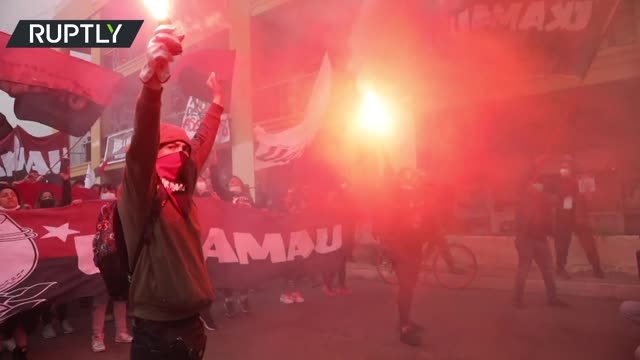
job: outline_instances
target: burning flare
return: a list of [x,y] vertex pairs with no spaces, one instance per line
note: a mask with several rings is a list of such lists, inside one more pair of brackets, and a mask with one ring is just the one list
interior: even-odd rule
[[376,92],[370,89],[364,91],[359,114],[359,123],[361,127],[372,133],[385,136],[389,134],[391,130],[391,116],[388,107]]
[[151,13],[154,18],[159,21],[168,20],[169,16],[169,0],[144,0],[144,4]]

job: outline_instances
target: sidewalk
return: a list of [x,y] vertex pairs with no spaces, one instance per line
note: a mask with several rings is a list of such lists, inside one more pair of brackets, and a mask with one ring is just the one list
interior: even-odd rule
[[[599,279],[592,277],[590,273],[574,273],[571,280],[557,280],[558,291],[562,295],[568,295],[592,297],[621,300],[634,299],[640,299],[640,279],[625,273],[605,273],[605,279]],[[492,269],[480,266],[476,280],[471,284],[470,288],[483,289],[512,290],[515,273],[515,268],[510,271],[506,269]],[[363,263],[349,263],[347,271],[350,277],[382,281],[379,277],[375,265]],[[544,284],[537,269],[532,268],[526,287],[527,292],[541,293],[545,291]],[[440,287],[431,273],[421,279],[428,287]]]
[[[640,238],[636,236],[611,236],[597,238],[597,245],[606,279],[598,279],[592,276],[591,267],[588,263],[584,251],[577,240],[572,241],[569,254],[567,268],[572,276],[571,280],[557,280],[558,290],[561,295],[587,296],[620,300],[631,299],[640,299],[640,282],[635,255],[636,250],[640,248]],[[478,263],[478,277],[469,287],[483,289],[512,290],[517,264],[517,255],[512,236],[447,236],[449,243],[463,244],[473,251]],[[356,277],[380,280],[375,267],[379,246],[375,241],[364,236],[360,238],[353,252],[355,262],[349,264],[349,275]],[[544,292],[544,284],[535,264],[531,270],[526,287],[527,292]],[[440,287],[430,273],[425,281],[430,285]],[[549,246],[553,249],[551,241]]]

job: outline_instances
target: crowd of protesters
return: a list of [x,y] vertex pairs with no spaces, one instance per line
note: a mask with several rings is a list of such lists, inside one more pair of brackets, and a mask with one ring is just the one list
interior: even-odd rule
[[[203,359],[206,343],[203,327],[213,331],[217,328],[210,309],[214,293],[202,253],[200,228],[192,197],[211,197],[242,207],[257,207],[248,186],[237,175],[222,180],[215,163],[208,167],[204,165],[211,152],[222,112],[221,87],[212,73],[207,83],[213,94],[212,104],[195,136],[191,138],[179,127],[160,122],[160,103],[163,83],[169,79],[168,68],[151,59],[163,59],[165,65],[182,52],[182,37],[170,25],[161,25],[149,44],[147,60],[140,77],[144,85],[138,100],[131,146],[127,154],[123,184],[118,188],[108,184],[92,187],[97,199],[116,200],[128,258],[129,276],[124,288],[116,291],[120,296],[93,298],[91,349],[95,352],[105,352],[104,327],[108,306],[111,299],[116,329],[115,342],[132,343],[131,359],[173,358],[178,359]],[[346,181],[323,191],[299,184],[290,188],[278,198],[267,201],[269,211],[292,215],[320,206],[339,209],[352,215],[343,226],[344,244],[353,245],[356,221],[368,218],[392,258],[398,280],[397,310],[399,339],[405,344],[416,346],[420,344],[422,327],[411,318],[411,307],[426,243],[427,254],[446,241],[445,234],[451,213],[441,206],[443,193],[429,186],[426,172],[402,168],[387,178],[379,193],[365,195],[372,199],[364,205],[357,204],[352,189]],[[579,190],[569,162],[559,168],[560,180],[548,184],[537,174],[532,174],[523,182],[517,217],[516,247],[518,254],[518,267],[515,284],[515,306],[523,307],[524,286],[533,260],[537,263],[543,274],[550,306],[568,306],[556,295],[555,276],[570,279],[566,267],[569,244],[575,232],[586,252],[596,277],[603,277],[594,237],[586,217],[586,198]],[[58,336],[54,318],[64,334],[75,331],[67,318],[68,304],[48,304],[14,315],[0,325],[2,339],[12,341],[13,360],[27,360],[27,336],[42,322],[42,337],[49,339]],[[50,190],[38,195],[35,208],[73,206],[72,187],[82,183],[71,183],[67,165],[58,177],[30,172],[23,182],[58,182],[62,187],[62,197],[58,200]],[[298,261],[289,261],[281,279],[280,303],[288,305],[305,302],[301,288],[306,275]],[[223,295],[225,316],[230,319],[253,311],[249,297],[252,289],[214,289]],[[351,250],[349,245],[337,270],[321,276],[322,291],[328,296],[351,294],[346,282],[346,266]],[[0,187],[0,211],[28,210],[14,185],[3,183]],[[623,312],[637,321],[637,303],[624,303]],[[98,266],[106,284],[110,275],[110,263],[104,262]],[[459,271],[451,254],[443,255],[451,273]],[[134,318],[133,335],[129,332],[127,322],[128,304],[132,305],[131,314]],[[548,239],[555,236],[556,264],[554,269]]]
[[[532,261],[536,262],[542,273],[547,290],[547,298],[550,306],[569,306],[557,297],[555,277],[569,278],[566,268],[566,233],[575,233],[585,249],[595,277],[603,277],[592,231],[585,220],[586,195],[577,191],[577,181],[566,173],[571,171],[571,164],[567,162],[562,165],[558,181],[550,182],[535,174],[527,177],[523,184],[516,219],[517,226],[515,242],[518,255],[518,264],[514,294],[514,306],[523,307],[524,286]],[[451,215],[441,209],[435,211],[432,203],[437,196],[429,187],[424,172],[402,169],[395,175],[393,184],[385,195],[384,214],[374,216],[375,230],[382,238],[392,254],[399,282],[398,297],[399,328],[401,341],[410,345],[419,345],[422,327],[411,319],[410,310],[422,258],[429,249],[445,239],[444,234]],[[44,339],[54,338],[61,332],[66,335],[75,331],[67,316],[68,304],[46,303],[33,310],[15,315],[1,325],[3,340],[11,339],[14,359],[26,359],[27,336],[40,325],[41,335]],[[308,186],[292,186],[278,197],[264,202],[265,210],[286,214],[297,214],[315,206],[342,208],[353,205],[349,185],[346,181],[324,191],[314,191]],[[343,264],[333,273],[324,274],[321,279],[304,279],[305,275],[297,262],[291,262],[283,275],[280,302],[287,305],[304,302],[302,288],[305,281],[317,284],[327,296],[346,295],[352,293],[346,283],[346,265],[351,249],[346,249]],[[227,201],[237,206],[256,207],[249,186],[236,176],[223,178],[215,164],[208,167],[197,178],[193,196]],[[127,324],[127,298],[96,297],[92,301],[92,328],[91,347],[94,352],[105,352],[104,327],[107,311],[111,301],[116,329],[115,342],[128,343],[133,339]],[[53,191],[45,191],[39,194],[33,208],[51,208],[76,204],[82,201],[71,199],[72,186],[84,186],[80,183],[71,184],[68,169],[58,175],[62,190],[61,198],[57,199]],[[248,299],[252,289],[215,289],[222,295],[226,317],[230,319],[253,311]],[[32,208],[23,204],[20,194],[12,184],[0,182],[0,211],[28,210]],[[116,187],[110,183],[91,188],[104,200],[116,200]],[[201,311],[199,319],[207,330],[216,330],[217,326],[211,311]],[[23,181],[30,182],[46,182],[45,178],[32,171]],[[344,224],[344,236],[353,237],[355,232],[355,221]],[[624,314],[633,318],[634,303],[628,302],[621,308]],[[553,255],[546,240],[552,236],[556,242],[555,268],[553,262]],[[344,244],[354,244],[351,239]]]
[[[0,182],[0,211],[28,211],[32,209],[41,209],[71,206],[81,203],[82,199],[72,199],[72,187],[84,187],[84,182],[71,182],[70,175],[70,170],[68,166],[60,170],[59,174],[50,173],[42,176],[32,169],[22,180],[11,182]],[[57,337],[60,331],[64,334],[74,333],[74,328],[68,318],[69,305],[65,303],[52,303],[46,302],[33,309],[13,316],[0,325],[0,339],[3,340],[2,347],[12,351],[13,359],[27,359],[27,346],[28,336],[41,324],[41,336],[45,339],[51,339]],[[54,190],[44,190],[38,195],[33,205],[25,204],[17,186],[27,183],[42,183],[61,187],[61,195],[58,199]],[[121,325],[117,337],[122,342],[131,342],[131,337],[128,333],[126,322],[126,308],[119,312],[120,307],[116,304],[114,308],[117,322]],[[95,192],[95,198],[107,199],[115,197],[115,186],[107,184],[92,186],[91,191]],[[96,321],[96,313],[100,313],[100,306],[95,306],[94,311],[94,339],[97,332],[102,334],[102,330]],[[94,350],[99,349],[95,342],[92,344]]]

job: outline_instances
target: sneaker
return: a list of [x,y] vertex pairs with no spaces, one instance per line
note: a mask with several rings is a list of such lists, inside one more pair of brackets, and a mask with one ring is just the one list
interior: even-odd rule
[[295,292],[291,294],[291,296],[296,303],[303,303],[306,301],[300,292]]
[[120,333],[116,335],[115,340],[116,343],[130,343],[133,341],[133,337],[130,334],[126,333]]
[[225,300],[224,306],[225,308],[225,316],[230,319],[233,319],[236,315],[235,309],[234,306],[234,302],[231,300]]
[[412,346],[416,347],[421,345],[422,341],[421,337],[414,331],[409,327],[404,327],[400,332],[400,341],[410,346]]
[[286,304],[293,304],[295,301],[292,296],[292,295],[284,293],[280,296],[280,302]]
[[555,298],[548,301],[547,305],[551,307],[564,308],[568,308],[569,306],[569,304],[559,299]]
[[341,287],[337,289],[337,293],[341,295],[348,295],[352,294],[352,290],[348,288],[344,287]]
[[247,314],[251,313],[251,308],[250,306],[248,297],[244,297],[246,298],[241,298],[238,302],[242,313]]
[[200,320],[207,331],[216,331],[217,329],[217,325],[214,320],[208,312],[207,313],[200,315]]
[[567,269],[558,269],[556,272],[558,278],[565,280],[570,280],[571,278],[571,277],[567,271],[565,270]]
[[15,351],[13,350],[17,347],[14,339],[12,338],[2,342],[2,346],[0,349],[0,353],[2,353],[2,348],[3,348],[10,352]]
[[41,334],[44,339],[52,339],[57,337],[57,335],[52,325],[53,324],[46,324],[42,329],[42,330]]
[[70,334],[74,332],[74,328],[71,325],[68,320],[64,320],[61,322],[61,326],[64,334]]
[[103,335],[93,335],[92,338],[91,346],[94,353],[102,352],[106,351],[106,347],[104,343],[104,339]]
[[322,291],[328,296],[332,297],[336,295],[336,293],[330,288],[326,285],[323,285],[322,287]]

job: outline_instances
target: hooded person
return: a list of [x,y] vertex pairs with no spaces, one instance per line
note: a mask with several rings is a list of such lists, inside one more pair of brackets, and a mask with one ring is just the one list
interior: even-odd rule
[[182,51],[182,38],[171,25],[161,25],[156,30],[147,48],[147,62],[139,76],[144,85],[137,101],[134,123],[134,131],[126,158],[123,182],[117,205],[129,258],[129,268],[132,273],[129,298],[135,320],[131,350],[131,359],[169,358],[184,359],[203,359],[207,339],[198,314],[210,306],[214,296],[200,241],[201,233],[197,210],[193,203],[193,194],[197,177],[212,149],[222,114],[222,88],[212,73],[207,82],[213,93],[213,101],[193,139],[189,138],[184,130],[174,125],[159,123],[163,83],[168,80],[169,62]]

